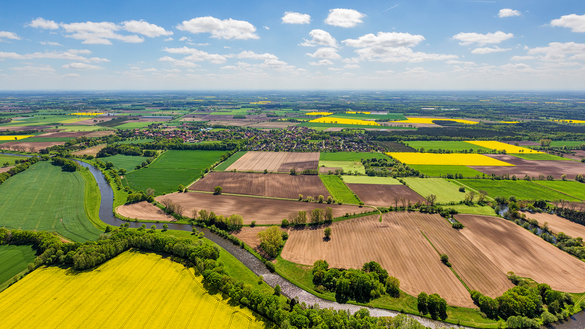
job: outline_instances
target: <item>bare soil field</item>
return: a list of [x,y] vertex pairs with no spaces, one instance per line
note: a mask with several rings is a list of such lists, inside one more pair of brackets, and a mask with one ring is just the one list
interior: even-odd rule
[[[450,305],[473,307],[473,303],[468,292],[448,267],[441,263],[439,255],[421,233],[419,223],[432,219],[435,215],[415,213],[391,213],[384,214],[383,221],[379,223],[379,216],[371,216],[332,223],[332,235],[329,241],[324,240],[323,227],[310,229],[290,230],[289,237],[281,254],[284,259],[300,264],[311,265],[317,260],[325,259],[332,268],[361,268],[365,262],[376,261],[393,276],[397,277],[401,282],[401,290],[415,296],[422,292],[440,294]],[[450,228],[446,222],[445,227]]]
[[330,171],[334,173],[336,169],[343,169],[340,167],[319,167],[319,173],[322,174],[328,174],[329,172]]
[[0,167],[0,173],[8,172],[10,169],[14,167],[15,166],[9,166],[7,167]]
[[95,157],[99,151],[107,146],[107,144],[102,144],[93,147],[87,148],[83,150],[78,151],[71,153],[74,155],[81,156],[86,155],[90,155]]
[[552,161],[548,160],[538,161],[533,161],[521,159],[510,155],[498,154],[485,154],[488,156],[514,165],[514,167],[508,166],[497,167],[493,166],[470,166],[470,168],[477,170],[490,176],[493,173],[497,175],[508,174],[514,174],[521,178],[523,178],[526,174],[532,177],[537,177],[541,174],[546,176],[551,175],[556,179],[560,179],[563,174],[566,174],[568,179],[574,179],[577,174],[585,174],[585,164],[573,161]]
[[34,137],[37,138],[70,138],[72,139],[83,136],[88,134],[90,132],[49,132],[51,133],[42,134]]
[[325,129],[325,131],[341,131],[345,128],[343,127],[332,127]]
[[580,237],[585,239],[585,226],[575,223],[554,214],[539,213],[521,212],[526,215],[526,217],[530,219],[534,219],[538,221],[540,227],[543,227],[545,222],[547,222],[550,230],[556,234],[562,232],[572,237]]
[[86,135],[84,136],[89,137],[102,137],[111,135],[115,134],[115,132],[111,130],[104,130],[102,131],[96,131],[90,132]]
[[115,210],[122,216],[134,219],[135,218],[144,220],[163,221],[169,222],[175,220],[175,218],[167,214],[159,208],[146,201],[120,206]]
[[233,214],[238,214],[242,216],[245,224],[249,224],[255,220],[259,225],[268,224],[281,224],[282,220],[288,217],[290,213],[303,210],[309,212],[316,208],[322,208],[331,207],[333,210],[334,217],[340,217],[348,213],[360,213],[369,210],[369,209],[348,205],[333,205],[284,200],[268,199],[256,197],[221,195],[215,195],[207,193],[195,192],[190,192],[186,193],[174,193],[157,197],[156,200],[160,202],[162,199],[169,198],[175,203],[180,204],[184,209],[184,214],[191,215],[195,209],[200,210],[204,209],[208,211],[213,211],[217,215],[229,216]]
[[398,198],[398,206],[402,205],[402,200],[400,199],[404,197],[407,206],[409,201],[413,204],[419,202],[424,203],[427,201],[417,193],[408,187],[403,185],[389,185],[367,184],[346,184],[359,198],[364,204],[369,205],[385,207],[394,206],[396,205],[395,198]]
[[576,293],[585,292],[585,263],[553,246],[530,232],[513,223],[497,217],[470,215],[456,215],[456,219],[466,227],[460,232],[472,243],[504,273],[511,271],[522,277],[529,277],[540,283],[548,283],[553,290]]
[[5,149],[10,149],[13,147],[24,147],[28,149],[34,148],[36,151],[49,147],[57,145],[63,145],[66,143],[64,142],[6,142],[8,143],[4,143],[0,144],[0,148]]
[[538,146],[541,144],[536,142],[530,141],[505,141],[502,143],[508,143],[506,144],[514,145],[518,144],[518,146]]
[[189,187],[190,190],[212,192],[216,186],[221,186],[224,193],[252,195],[281,198],[298,199],[300,193],[305,197],[310,196],[315,198],[322,194],[326,198],[330,195],[318,175],[303,175],[275,174],[252,173],[230,172],[212,172]]
[[228,171],[234,170],[241,171],[263,171],[266,169],[270,172],[289,172],[291,168],[295,167],[299,171],[306,169],[318,169],[319,156],[318,152],[303,153],[287,152],[261,152],[249,151],[243,156],[225,170]]
[[569,154],[564,154],[564,157],[571,159],[577,160],[580,161],[584,158],[585,158],[585,150],[576,150],[572,151],[575,152],[575,155]]

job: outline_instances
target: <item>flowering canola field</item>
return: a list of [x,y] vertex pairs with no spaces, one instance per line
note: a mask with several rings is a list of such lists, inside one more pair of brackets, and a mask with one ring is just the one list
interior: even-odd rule
[[480,154],[464,154],[452,153],[448,154],[426,153],[402,152],[391,152],[386,154],[398,160],[403,163],[410,165],[452,165],[475,166],[514,166],[514,165]]
[[379,126],[381,125],[376,122],[372,121],[361,120],[355,119],[350,119],[331,117],[324,117],[316,119],[315,119],[308,122],[321,123],[339,124],[360,125]]
[[367,115],[371,114],[371,112],[367,112],[353,111],[347,111],[344,113],[349,114],[369,114]]
[[440,118],[429,118],[411,117],[407,117],[407,120],[393,121],[391,122],[396,123],[410,123],[429,124],[433,124],[433,121],[454,121],[459,123],[470,124],[478,124],[478,122],[467,120],[462,119]]
[[499,151],[504,149],[508,153],[534,153],[532,154],[543,153],[538,151],[527,148],[512,145],[496,141],[465,141],[468,143],[483,147],[490,149],[495,149]]
[[328,112],[307,112],[309,113],[305,113],[305,115],[320,116],[325,116],[333,114],[334,113]]
[[91,271],[75,273],[56,267],[41,267],[0,294],[0,311],[3,328],[204,328],[264,328],[266,324],[261,317],[244,307],[229,305],[221,294],[211,295],[202,287],[202,276],[194,274],[193,270],[154,253],[126,252]]
[[70,115],[87,116],[92,116],[101,115],[105,113],[91,112],[77,112],[75,113],[71,113]]
[[554,119],[550,121],[553,121],[563,123],[574,123],[581,124],[585,123],[585,120],[576,120],[562,119],[556,120],[558,119]]
[[0,135],[0,140],[19,140],[27,138],[34,136],[32,135]]

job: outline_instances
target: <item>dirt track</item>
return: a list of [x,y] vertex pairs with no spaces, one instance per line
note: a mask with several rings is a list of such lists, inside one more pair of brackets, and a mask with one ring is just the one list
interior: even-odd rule
[[224,193],[240,194],[295,199],[301,194],[305,197],[312,196],[315,198],[322,194],[326,199],[329,194],[325,186],[317,175],[304,175],[274,174],[253,173],[227,172],[211,172],[203,178],[198,181],[189,188],[191,190],[213,192],[216,186],[221,186]]
[[[299,230],[290,230],[290,235],[281,255],[285,259],[299,264],[312,265],[316,260],[325,259],[333,268],[361,268],[364,263],[374,261],[379,263],[393,276],[397,277],[401,282],[401,290],[415,296],[421,292],[438,293],[451,305],[473,307],[473,303],[468,292],[448,267],[441,263],[439,255],[421,233],[418,225],[423,221],[437,222],[431,217],[438,216],[416,213],[394,213],[385,213],[383,222],[379,222],[379,216],[372,216],[348,220],[332,224],[332,236],[330,241],[324,241],[323,228]],[[446,223],[447,229],[452,229]]]
[[266,169],[270,172],[289,172],[291,168],[295,167],[299,171],[306,169],[318,169],[319,156],[318,152],[305,153],[285,152],[261,152],[249,151],[234,163],[227,168],[226,171],[230,171],[234,170],[241,171],[263,171]]
[[554,160],[536,161],[524,160],[511,155],[495,154],[489,154],[487,156],[515,165],[514,167],[508,166],[496,167],[498,166],[472,166],[471,168],[479,171],[488,175],[494,174],[499,175],[505,174],[516,175],[520,178],[522,178],[527,174],[531,177],[537,177],[541,174],[546,176],[551,175],[556,179],[560,179],[563,174],[567,174],[567,179],[574,179],[577,174],[585,174],[585,164],[574,161],[558,161]]
[[157,197],[156,200],[159,201],[165,198],[171,198],[172,201],[183,206],[186,214],[192,214],[194,209],[201,210],[214,211],[218,215],[229,216],[233,214],[238,214],[242,216],[245,224],[250,224],[253,220],[260,224],[279,224],[292,212],[296,212],[303,210],[309,212],[316,208],[322,208],[330,207],[333,209],[334,217],[339,217],[349,213],[351,214],[371,210],[370,208],[359,208],[358,206],[342,205],[332,205],[294,201],[270,199],[256,197],[215,195],[209,193],[193,192],[186,193],[174,193]]
[[408,187],[403,185],[388,185],[366,184],[346,184],[360,199],[365,205],[369,205],[387,207],[396,205],[394,198],[398,197],[398,206],[402,205],[401,197],[405,197],[406,206],[410,201],[413,205],[418,202],[425,203],[425,199]]
[[137,218],[137,219],[148,220],[165,221],[167,222],[175,220],[175,218],[165,213],[159,208],[145,201],[127,205],[123,205],[117,208],[117,212],[121,215],[132,219]]
[[497,217],[470,215],[456,215],[457,219],[466,227],[460,232],[489,258],[504,274],[511,270],[521,277],[529,277],[540,283],[548,283],[552,289],[567,292],[579,293],[585,291],[585,263],[553,246],[530,232],[513,223]]
[[[267,227],[261,227],[258,226],[254,227],[244,227],[238,231],[231,234],[244,242],[253,249],[267,259],[271,258],[260,246],[260,240],[258,236],[258,232],[263,231],[267,229]],[[281,229],[282,232],[286,230]]]
[[540,227],[543,227],[544,223],[548,222],[549,229],[556,233],[562,232],[572,237],[580,237],[585,239],[585,226],[575,223],[563,218],[553,214],[537,213],[521,212],[524,214],[530,219],[534,219],[538,221]]

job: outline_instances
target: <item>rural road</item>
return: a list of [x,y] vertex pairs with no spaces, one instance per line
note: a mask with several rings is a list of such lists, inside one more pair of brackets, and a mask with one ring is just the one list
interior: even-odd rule
[[[283,294],[290,298],[298,297],[298,301],[307,305],[313,305],[318,304],[320,308],[331,308],[337,310],[346,310],[353,313],[363,308],[367,308],[372,316],[397,316],[399,312],[377,308],[365,307],[349,304],[342,304],[320,298],[296,286],[276,273],[270,273],[262,262],[249,252],[237,246],[215,234],[207,229],[203,229],[205,237],[219,245],[239,260],[252,271],[257,275],[263,276],[265,282],[273,287],[279,285]],[[128,222],[120,220],[113,215],[113,192],[111,187],[106,181],[102,173],[96,168],[84,162],[76,161],[82,166],[88,168],[94,177],[100,189],[101,199],[99,214],[101,220],[106,223],[113,226],[119,226],[125,223],[129,223],[131,228],[138,228],[143,224],[139,222]],[[410,317],[418,321],[426,327],[435,328],[445,327],[464,328],[463,327],[429,319],[410,314],[406,314]],[[192,232],[192,226],[184,224],[175,224],[169,223],[168,229],[189,231]],[[162,223],[156,223],[157,229],[162,229]]]

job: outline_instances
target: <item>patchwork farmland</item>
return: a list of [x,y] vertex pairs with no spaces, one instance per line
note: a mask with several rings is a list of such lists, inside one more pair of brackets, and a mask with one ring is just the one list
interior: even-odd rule
[[357,184],[346,184],[359,198],[365,205],[369,205],[385,207],[393,207],[400,206],[405,207],[410,204],[423,203],[427,201],[421,196],[408,187],[403,185]]
[[511,167],[501,167],[485,165],[475,165],[470,167],[487,175],[504,175],[502,174],[517,175],[520,179],[527,175],[536,179],[541,175],[547,176],[550,175],[559,180],[563,174],[567,175],[568,179],[574,179],[576,175],[585,173],[585,164],[575,161],[525,160],[512,155],[496,154],[489,154],[488,157],[511,164]]
[[579,237],[585,239],[585,226],[570,221],[557,215],[545,213],[538,213],[522,212],[529,219],[533,219],[537,220],[540,227],[544,227],[544,224],[547,223],[550,231],[556,234],[562,232],[574,238]]

